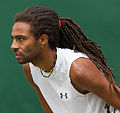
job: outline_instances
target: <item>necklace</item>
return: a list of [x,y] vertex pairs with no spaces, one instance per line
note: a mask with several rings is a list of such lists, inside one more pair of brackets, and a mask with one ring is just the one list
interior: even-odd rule
[[[56,49],[55,56],[55,57],[53,65],[51,70],[49,71],[43,71],[41,68],[40,71],[43,77],[48,78],[50,77],[54,69],[56,63],[57,57],[57,51]],[[47,76],[42,73],[44,72],[49,73]]]

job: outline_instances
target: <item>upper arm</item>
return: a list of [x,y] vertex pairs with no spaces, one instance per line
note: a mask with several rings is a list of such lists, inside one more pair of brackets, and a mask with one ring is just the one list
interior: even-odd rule
[[26,78],[33,88],[36,89],[36,87],[37,87],[32,78],[31,71],[30,70],[29,63],[25,63],[27,64],[23,64],[23,71],[24,73]]
[[34,82],[32,78],[31,72],[30,69],[28,62],[27,64],[23,64],[23,70],[26,77],[26,78],[31,85],[35,90],[38,96],[40,102],[42,106],[42,108],[43,108],[45,113],[52,113],[52,111],[44,98],[41,92],[38,87]]
[[73,62],[71,66],[70,72],[70,76],[72,81],[77,87],[79,89],[86,90],[90,91],[100,97],[105,101],[118,109],[120,109],[120,98],[114,90],[112,86],[111,89],[110,89],[108,80],[105,77],[98,69],[94,63],[90,60],[85,58],[79,58],[79,59]]

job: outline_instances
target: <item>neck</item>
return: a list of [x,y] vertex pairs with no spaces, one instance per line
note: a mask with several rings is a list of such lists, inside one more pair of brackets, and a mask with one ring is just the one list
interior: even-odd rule
[[42,51],[42,55],[41,58],[36,61],[31,62],[34,63],[32,64],[38,67],[44,71],[48,71],[47,72],[51,70],[54,64],[56,57],[56,50],[48,49],[46,51],[45,49],[43,53]]

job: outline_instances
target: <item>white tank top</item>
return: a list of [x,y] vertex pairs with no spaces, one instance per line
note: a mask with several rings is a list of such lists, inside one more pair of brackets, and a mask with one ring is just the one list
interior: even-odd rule
[[[39,68],[34,66],[31,62],[30,65],[30,67],[33,80],[37,86],[38,86],[46,101],[50,107],[53,112],[54,113],[107,113],[107,110],[104,108],[106,103],[100,98],[94,94],[93,93],[89,93],[85,95],[82,94],[75,90],[71,83],[69,75],[71,65],[73,61],[81,57],[88,58],[85,54],[79,52],[75,53],[74,51],[69,49],[65,49],[57,48],[57,59],[54,70],[49,78],[47,78],[43,77]],[[43,72],[44,75],[48,76],[48,73]]]

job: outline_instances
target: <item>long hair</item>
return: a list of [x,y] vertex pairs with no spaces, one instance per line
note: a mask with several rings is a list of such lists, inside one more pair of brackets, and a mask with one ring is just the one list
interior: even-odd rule
[[[31,25],[31,31],[34,35],[36,40],[43,34],[47,34],[48,36],[48,42],[49,46],[51,49],[55,49],[56,47],[74,49],[72,50],[79,51],[86,54],[93,63],[97,66],[99,70],[102,70],[105,76],[109,82],[111,88],[111,86],[112,86],[117,94],[120,96],[120,92],[117,90],[116,86],[120,87],[114,80],[114,76],[111,71],[112,71],[107,64],[106,58],[104,56],[100,48],[102,48],[101,47],[97,45],[97,43],[87,37],[83,31],[80,26],[71,19],[67,17],[59,17],[57,14],[57,13],[50,9],[45,7],[36,6],[29,8],[28,8],[22,12],[16,14],[14,22],[25,22]],[[59,30],[59,21],[61,21],[61,27]]]

